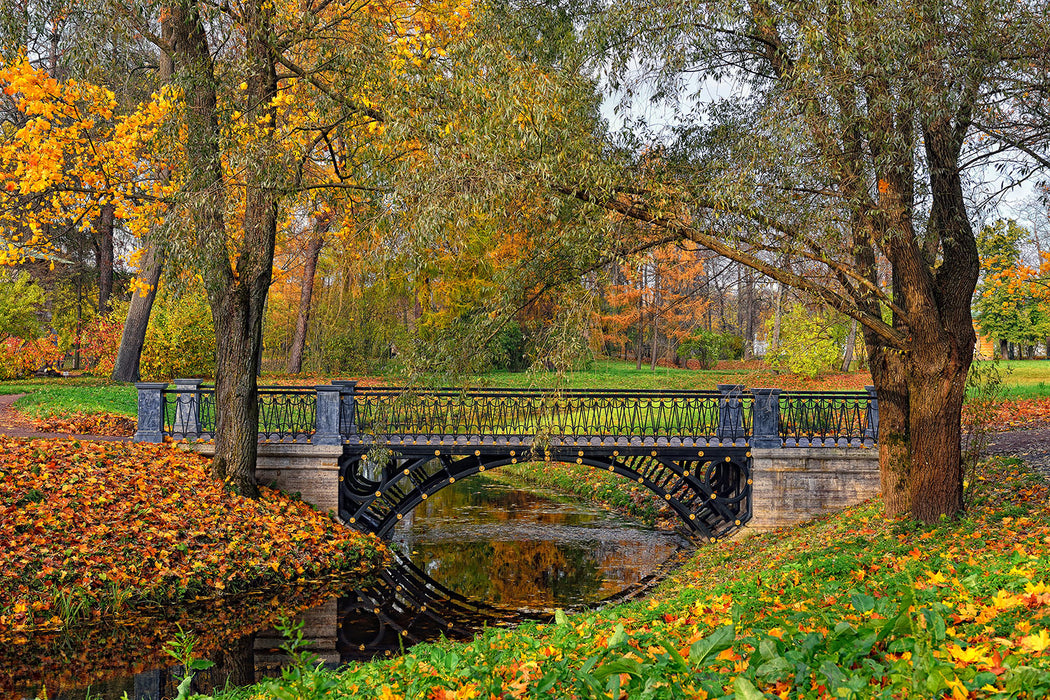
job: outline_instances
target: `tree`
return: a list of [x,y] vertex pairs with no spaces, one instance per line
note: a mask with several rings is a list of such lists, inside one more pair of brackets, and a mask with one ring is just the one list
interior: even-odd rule
[[[255,469],[258,438],[257,376],[260,362],[263,318],[271,279],[280,209],[292,194],[314,188],[361,187],[352,177],[386,126],[379,102],[395,93],[392,79],[402,90],[417,86],[443,51],[441,42],[464,26],[470,15],[458,6],[418,6],[412,3],[321,3],[298,6],[255,0],[220,8],[221,20],[214,23],[209,3],[181,0],[162,9],[169,35],[155,33],[136,4],[117,3],[123,18],[170,57],[182,99],[177,141],[179,190],[172,200],[179,216],[166,218],[180,242],[181,254],[202,275],[216,332],[216,434],[211,473],[240,495],[256,496]],[[313,168],[315,160],[329,164],[329,168]],[[334,181],[324,179],[330,171],[337,177]]]
[[[657,235],[688,239],[805,293],[860,322],[880,403],[880,462],[886,511],[928,521],[963,509],[959,418],[975,341],[969,304],[980,270],[976,242],[968,218],[963,173],[986,161],[973,145],[975,115],[1001,97],[1000,88],[1020,78],[1042,81],[1048,20],[1045,12],[1023,3],[985,2],[979,10],[947,2],[812,4],[690,1],[661,5],[626,2],[613,7],[590,29],[615,86],[651,86],[654,96],[679,106],[662,171],[624,169],[610,187],[581,176],[556,184],[560,192],[651,224]],[[723,99],[689,109],[689,90],[704,79],[721,79]],[[793,273],[783,257],[818,265],[835,283],[829,286]],[[644,124],[634,124],[630,145],[650,139]],[[628,81],[638,65],[643,79]]]
[[984,333],[999,340],[1003,348],[1009,343],[1031,346],[1046,339],[1050,334],[1050,305],[1039,284],[1040,275],[1037,270],[1022,262],[1022,245],[1026,244],[1031,234],[1012,220],[1000,221],[984,226],[978,235],[978,248],[982,263],[982,276],[975,303],[979,324]]

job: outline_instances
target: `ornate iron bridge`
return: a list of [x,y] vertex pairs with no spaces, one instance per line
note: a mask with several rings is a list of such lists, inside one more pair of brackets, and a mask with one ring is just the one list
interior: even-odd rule
[[[865,392],[791,392],[720,384],[717,391],[564,391],[489,389],[362,387],[351,381],[316,387],[260,387],[259,441],[341,446],[339,516],[350,525],[384,536],[418,504],[457,480],[501,466],[530,461],[576,463],[616,474],[657,493],[695,535],[713,540],[737,529],[751,518],[752,448],[873,446],[877,440],[877,402],[873,388]],[[139,383],[139,425],[136,441],[212,440],[215,429],[215,390],[196,380],[175,380],[175,385]]]

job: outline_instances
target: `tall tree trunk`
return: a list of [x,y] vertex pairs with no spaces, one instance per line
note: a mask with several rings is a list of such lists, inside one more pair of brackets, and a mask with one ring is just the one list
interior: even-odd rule
[[639,291],[637,336],[636,347],[636,370],[640,371],[642,364],[644,325],[644,290],[645,286],[644,281],[644,268],[640,268],[638,287]]
[[658,328],[660,299],[659,298],[659,285],[660,281],[658,269],[654,261],[653,299],[651,306],[651,320],[652,318],[651,334],[650,370],[655,371],[657,364],[658,343],[659,339]]
[[113,238],[115,214],[115,207],[111,202],[102,206],[95,226],[96,248],[96,261],[99,275],[98,298],[98,315],[105,315],[112,309],[110,300],[113,288],[114,270],[114,243]]
[[[136,382],[140,380],[141,357],[153,306],[163,270],[166,256],[165,250],[153,236],[148,241],[137,280],[146,285],[144,293],[133,292],[127,317],[124,326],[120,345],[111,378],[120,382]],[[158,78],[162,84],[170,83],[174,70],[173,56],[162,50],[158,58]],[[164,40],[172,42],[174,29],[171,12],[164,10],[161,20],[161,35]],[[167,180],[170,174],[165,170],[161,175],[162,180]]]
[[138,280],[148,286],[143,293],[133,292],[127,317],[125,321],[120,346],[110,379],[121,382],[135,382],[140,380],[140,363],[150,317],[164,265],[165,251],[157,244],[151,241],[146,250]]
[[850,367],[853,361],[858,325],[857,319],[852,319],[849,332],[844,350],[843,357],[840,369],[843,373],[849,372]]
[[302,369],[302,363],[311,311],[315,272],[319,256],[324,243],[324,234],[327,229],[329,219],[315,220],[314,234],[309,242],[306,253],[298,314],[296,326],[286,370],[290,374],[299,374]]
[[272,6],[262,0],[252,0],[241,4],[240,22],[243,33],[247,96],[258,112],[251,115],[260,127],[246,153],[244,175],[244,215],[239,227],[242,238],[234,260],[230,259],[225,205],[227,184],[222,169],[222,136],[218,119],[215,69],[199,9],[193,2],[174,7],[176,66],[186,76],[186,191],[191,204],[190,219],[217,335],[216,376],[216,438],[211,473],[233,492],[256,498],[259,493],[255,478],[259,414],[257,376],[265,303],[271,279],[277,220],[277,197],[272,175],[280,169],[274,161],[273,130],[277,116],[271,100],[277,95],[275,60],[269,40]]

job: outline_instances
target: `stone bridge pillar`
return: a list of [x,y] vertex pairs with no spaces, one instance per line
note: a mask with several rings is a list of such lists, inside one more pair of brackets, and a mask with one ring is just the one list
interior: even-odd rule
[[[752,518],[747,528],[761,531],[795,525],[821,515],[858,504],[880,493],[879,455],[877,445],[842,447],[784,447],[779,432],[779,405],[781,389],[751,389],[754,399],[751,447],[752,465]],[[869,387],[870,400],[867,409],[864,442],[873,442],[877,433],[878,409],[873,387]]]

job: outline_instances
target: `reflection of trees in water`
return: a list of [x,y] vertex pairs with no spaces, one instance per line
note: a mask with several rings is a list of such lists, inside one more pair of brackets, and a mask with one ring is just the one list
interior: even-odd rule
[[[295,589],[252,594],[219,601],[205,601],[183,608],[159,608],[125,613],[119,619],[72,627],[62,632],[29,636],[21,641],[7,640],[0,647],[0,697],[41,695],[46,683],[47,697],[83,698],[86,693],[69,690],[91,686],[91,697],[118,698],[126,691],[129,697],[144,696],[147,688],[167,688],[174,678],[169,667],[175,662],[163,650],[164,644],[174,639],[181,629],[196,637],[195,654],[216,657],[217,666],[199,679],[202,684],[214,677],[216,689],[223,687],[227,679],[244,678],[252,666],[245,666],[243,645],[252,643],[251,634],[261,627],[274,624],[284,615],[292,615],[316,606],[334,594],[330,586],[316,585],[310,590]],[[153,697],[173,697],[175,685],[171,685],[171,692]]]
[[633,530],[625,530],[572,504],[559,503],[544,495],[509,487],[483,476],[475,476],[440,491],[419,506],[399,532],[415,562],[441,583],[468,597],[510,607],[541,607],[564,606],[605,598],[638,581],[658,567],[679,545],[664,536],[646,536],[639,542]]

